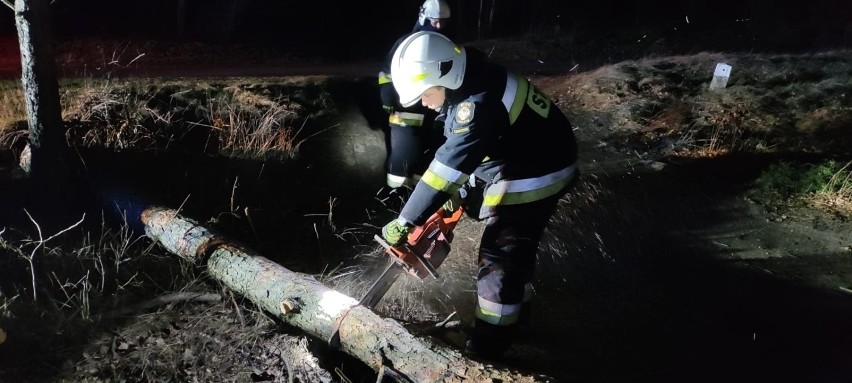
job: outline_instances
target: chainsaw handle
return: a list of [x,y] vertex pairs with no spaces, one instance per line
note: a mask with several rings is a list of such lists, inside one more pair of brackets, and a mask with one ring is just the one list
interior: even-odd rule
[[450,214],[442,209],[440,209],[434,213],[421,225],[414,227],[408,235],[407,241],[400,245],[392,246],[385,241],[381,236],[375,234],[374,239],[380,244],[395,263],[400,265],[405,271],[422,279],[428,276],[438,279],[437,267],[444,261],[449,253],[453,236],[452,232],[463,213],[463,209],[457,209]]
[[459,207],[448,215],[447,216],[447,211],[440,207],[439,211],[435,213],[438,214],[442,217],[441,222],[442,231],[446,234],[450,234],[454,229],[456,225],[461,218],[464,212],[464,207]]

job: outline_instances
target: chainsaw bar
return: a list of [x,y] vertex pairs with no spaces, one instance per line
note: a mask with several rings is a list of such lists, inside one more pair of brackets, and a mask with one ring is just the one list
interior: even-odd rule
[[[373,309],[403,272],[408,272],[416,275],[416,271],[411,271],[411,265],[409,265],[398,256],[390,256],[391,260],[380,276],[374,282],[360,300],[360,304]],[[433,265],[407,243],[402,246],[407,250],[407,254],[411,254],[427,273],[435,279],[439,278],[438,274]],[[385,241],[382,237],[375,235],[374,240],[380,244],[388,254],[399,254],[398,250],[396,250]]]
[[391,261],[379,277],[374,282],[367,291],[360,299],[359,303],[364,306],[373,309],[387,292],[399,276],[404,270],[402,266],[395,262]]

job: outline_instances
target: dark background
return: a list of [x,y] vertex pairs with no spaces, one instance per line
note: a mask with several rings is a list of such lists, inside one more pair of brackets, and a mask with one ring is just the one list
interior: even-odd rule
[[[852,45],[852,0],[746,0],[727,2],[659,0],[593,0],[589,1],[549,0],[448,0],[452,10],[451,33],[458,42],[525,35],[567,37],[579,45],[595,45],[605,42],[666,45],[676,53],[702,50],[801,51],[840,48]],[[57,0],[51,5],[53,30],[58,42],[90,37],[226,44],[255,44],[339,59],[380,57],[398,36],[410,30],[416,19],[421,0],[352,1],[334,0],[291,1],[287,0]],[[0,33],[13,37],[15,33],[13,12],[8,11]]]

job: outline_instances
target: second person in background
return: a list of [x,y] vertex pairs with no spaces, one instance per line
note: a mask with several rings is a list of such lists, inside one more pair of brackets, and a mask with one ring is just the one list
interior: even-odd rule
[[[400,187],[410,188],[414,186],[428,164],[436,149],[443,141],[442,130],[433,126],[435,122],[435,113],[422,105],[402,106],[399,101],[399,97],[392,84],[390,67],[393,54],[401,42],[410,35],[410,33],[399,38],[390,50],[384,60],[378,78],[382,105],[389,118],[386,130],[386,145],[388,153],[385,166],[386,170],[386,185],[384,197],[393,191],[398,191]],[[421,31],[445,32],[451,14],[449,6],[444,0],[426,0],[421,6],[417,21],[411,33],[415,33]],[[402,199],[407,192],[400,195]]]

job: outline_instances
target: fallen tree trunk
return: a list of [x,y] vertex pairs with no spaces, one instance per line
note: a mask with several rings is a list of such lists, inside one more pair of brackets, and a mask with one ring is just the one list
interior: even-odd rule
[[158,207],[151,207],[143,211],[141,218],[148,236],[176,255],[206,266],[209,273],[227,286],[286,323],[302,330],[312,336],[325,340],[331,339],[337,327],[339,338],[339,349],[362,361],[375,371],[391,370],[414,382],[555,382],[551,377],[526,374],[516,371],[484,364],[467,358],[458,351],[440,346],[411,334],[395,320],[382,318],[366,307],[359,305],[357,300],[328,288],[311,276],[290,271],[250,250],[213,233],[193,220],[179,216],[176,210]]

